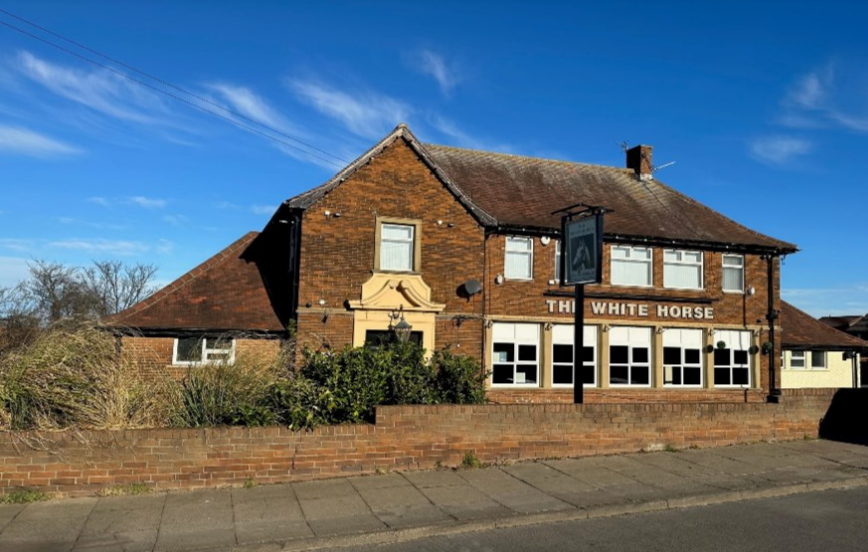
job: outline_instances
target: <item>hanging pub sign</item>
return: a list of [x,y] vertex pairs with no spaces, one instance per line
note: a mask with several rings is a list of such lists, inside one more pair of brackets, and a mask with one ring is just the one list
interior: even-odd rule
[[602,274],[603,222],[603,214],[598,212],[592,215],[578,218],[563,217],[562,226],[562,257],[560,281],[564,286],[600,283]]

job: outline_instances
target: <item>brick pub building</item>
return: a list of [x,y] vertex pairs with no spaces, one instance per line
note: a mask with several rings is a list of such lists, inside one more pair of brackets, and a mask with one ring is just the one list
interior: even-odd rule
[[422,144],[403,124],[329,181],[284,202],[261,233],[251,233],[145,301],[111,318],[109,325],[135,328],[141,337],[123,337],[125,350],[154,352],[153,369],[183,370],[190,363],[232,358],[254,349],[275,350],[292,325],[300,345],[316,349],[358,346],[387,339],[402,320],[412,327],[411,337],[430,351],[450,346],[455,353],[476,357],[490,374],[489,397],[495,402],[571,402],[572,398],[573,289],[558,286],[560,218],[551,212],[579,202],[606,206],[602,284],[586,286],[583,377],[586,402],[736,402],[765,400],[769,387],[769,358],[780,358],[780,338],[768,352],[770,299],[773,313],[779,311],[779,263],[781,256],[798,251],[795,245],[754,232],[654,179],[649,146],[628,150],[625,168],[600,166]]

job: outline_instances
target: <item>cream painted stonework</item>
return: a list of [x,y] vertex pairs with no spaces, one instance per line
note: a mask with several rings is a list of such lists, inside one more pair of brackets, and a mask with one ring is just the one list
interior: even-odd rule
[[349,307],[354,313],[353,336],[353,346],[363,346],[367,330],[387,330],[391,324],[398,323],[392,317],[402,310],[405,319],[412,327],[414,332],[419,330],[423,335],[422,343],[429,357],[433,353],[435,344],[435,316],[445,308],[445,304],[431,302],[431,289],[418,274],[375,273],[362,287],[361,300],[349,301]]

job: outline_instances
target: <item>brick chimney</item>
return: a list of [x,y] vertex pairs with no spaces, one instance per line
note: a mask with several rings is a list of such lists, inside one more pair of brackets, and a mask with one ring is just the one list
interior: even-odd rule
[[626,167],[634,170],[639,180],[647,181],[653,179],[652,170],[652,153],[653,147],[646,145],[638,145],[626,151]]

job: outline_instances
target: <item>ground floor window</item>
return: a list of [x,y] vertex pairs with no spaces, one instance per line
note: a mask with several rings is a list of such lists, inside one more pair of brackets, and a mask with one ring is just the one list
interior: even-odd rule
[[652,341],[651,328],[633,327],[612,327],[609,332],[609,383],[613,386],[635,386],[648,387],[651,383],[651,345]]
[[493,345],[492,354],[492,385],[539,386],[539,350],[540,326],[536,324],[495,323],[492,328]]
[[235,340],[231,339],[207,337],[183,337],[174,339],[173,356],[173,364],[178,365],[209,364],[222,362],[229,363],[234,362],[235,350]]
[[702,386],[702,362],[703,332],[699,329],[666,329],[663,333],[663,382],[665,387]]
[[825,351],[792,351],[790,354],[790,369],[801,369],[826,370],[826,355]]
[[[574,345],[574,325],[553,325],[552,330],[552,386],[573,386]],[[584,386],[595,386],[597,381],[596,374],[597,330],[597,326],[584,326],[583,339],[584,343],[582,356],[581,379]]]
[[749,352],[751,337],[751,333],[747,331],[718,330],[714,335],[715,348],[714,353],[714,386],[750,386],[750,371]]
[[[397,335],[391,330],[367,330],[365,333],[365,346],[371,348],[388,345],[397,342]],[[421,347],[423,343],[423,332],[414,331],[409,334],[408,342],[412,343]]]

